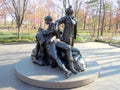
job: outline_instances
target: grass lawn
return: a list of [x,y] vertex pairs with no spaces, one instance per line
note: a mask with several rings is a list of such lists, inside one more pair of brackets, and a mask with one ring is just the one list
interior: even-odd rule
[[[35,42],[35,36],[38,31],[39,30],[31,30],[27,31],[29,30],[23,30],[25,29],[21,30],[21,40],[18,39],[17,33],[17,29],[15,30],[0,30],[0,43],[7,44],[5,43],[9,43],[24,42]],[[91,37],[91,32],[88,30],[89,31],[85,30],[81,30],[83,31],[79,30],[78,33],[76,40],[75,38],[75,43],[85,42],[94,41],[103,42],[108,43],[119,44],[120,46],[120,41],[117,41],[110,38],[104,39],[106,38],[101,38],[96,40],[96,38],[95,37]]]
[[35,42],[35,36],[37,32],[37,30],[31,30],[29,31],[25,30],[21,30],[21,40],[19,40],[17,34],[17,30],[0,30],[0,43],[6,44],[5,43],[19,42]]

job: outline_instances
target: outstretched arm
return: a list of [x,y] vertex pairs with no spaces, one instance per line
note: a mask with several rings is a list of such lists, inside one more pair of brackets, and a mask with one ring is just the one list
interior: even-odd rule
[[57,22],[59,26],[61,24],[64,23],[65,23],[66,19],[66,17],[63,17],[58,20],[56,20],[56,24]]

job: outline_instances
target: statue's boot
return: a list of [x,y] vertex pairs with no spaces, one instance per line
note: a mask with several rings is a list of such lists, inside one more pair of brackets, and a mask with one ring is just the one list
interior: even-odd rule
[[71,76],[71,72],[70,71],[66,73],[65,72],[65,77],[68,78]]
[[71,49],[68,49],[66,53],[68,62],[69,66],[68,64],[69,68],[69,69],[72,73],[77,74],[78,72],[79,71],[75,70],[73,63],[74,60],[72,54]]
[[71,71],[69,71],[61,61],[59,58],[56,60],[59,67],[64,73],[66,78],[69,78],[71,75]]
[[63,64],[61,68],[64,73],[65,77],[68,78],[71,76],[71,71],[69,71]]
[[76,71],[73,65],[73,62],[69,62],[69,68],[72,73],[77,74],[78,73],[77,69]]
[[57,63],[58,67],[64,72],[66,78],[69,78],[71,75],[71,71],[68,70],[59,58],[55,55],[56,56],[52,57]]

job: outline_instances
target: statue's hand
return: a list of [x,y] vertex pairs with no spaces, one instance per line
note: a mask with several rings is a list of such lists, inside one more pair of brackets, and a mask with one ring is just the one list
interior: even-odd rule
[[56,40],[56,36],[55,36],[53,37],[52,37],[50,41],[51,41],[51,42]]
[[76,21],[70,17],[71,20],[73,25],[76,25]]
[[60,41],[60,39],[56,39],[56,41]]

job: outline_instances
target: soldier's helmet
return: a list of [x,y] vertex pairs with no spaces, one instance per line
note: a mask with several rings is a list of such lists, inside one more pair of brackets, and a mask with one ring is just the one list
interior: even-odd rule
[[47,16],[43,19],[46,21],[52,21],[52,17],[51,16]]
[[72,8],[72,6],[68,6],[70,7],[65,10],[66,15],[72,15],[74,12]]

